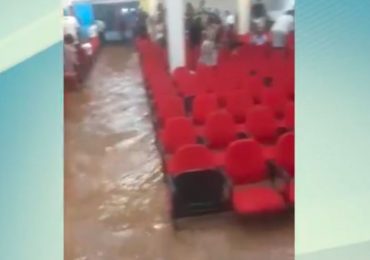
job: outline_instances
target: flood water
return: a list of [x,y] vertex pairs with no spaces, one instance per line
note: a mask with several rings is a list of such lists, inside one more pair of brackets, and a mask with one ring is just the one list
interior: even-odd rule
[[231,214],[224,214],[192,219],[184,223],[179,231],[174,231],[169,221],[166,194],[166,187],[161,177],[161,166],[159,156],[154,143],[154,135],[137,56],[133,50],[118,46],[112,46],[102,49],[97,61],[82,89],[75,91],[68,91],[65,95],[65,260],[198,260],[266,260],[275,259],[283,260],[294,259],[294,215],[290,213],[267,219],[240,219]]

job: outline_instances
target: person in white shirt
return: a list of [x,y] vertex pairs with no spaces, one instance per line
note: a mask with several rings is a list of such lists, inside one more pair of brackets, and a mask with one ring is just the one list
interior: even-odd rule
[[64,72],[65,74],[76,75],[77,73],[78,60],[77,55],[77,50],[74,43],[75,41],[72,35],[67,33],[64,37]]
[[199,59],[199,63],[203,65],[209,66],[213,66],[217,65],[217,51],[215,42],[213,38],[213,35],[208,35],[210,34],[205,31],[203,33],[203,41],[201,46],[201,50]]
[[206,1],[205,0],[201,0],[199,3],[199,7],[198,12],[201,12],[199,13],[204,12],[206,11]]
[[166,44],[166,34],[165,21],[163,16],[158,16],[157,20],[154,20],[153,29],[153,33],[154,41],[155,41],[161,45],[163,48]]
[[73,16],[64,16],[63,24],[64,30],[64,35],[70,34],[74,38],[74,42],[77,43],[78,41],[78,34],[79,24],[77,19]]
[[227,27],[232,26],[235,24],[235,19],[234,15],[230,12],[229,11],[225,11],[224,21],[224,25]]
[[286,46],[286,42],[287,36],[293,29],[294,31],[294,12],[295,11],[291,10],[286,12],[277,19],[273,25],[271,29],[272,35],[272,43],[273,47],[279,48],[284,47]]
[[264,27],[260,26],[256,29],[255,33],[252,34],[250,40],[251,44],[257,46],[261,46],[267,43],[268,39],[267,35],[264,33],[263,28]]

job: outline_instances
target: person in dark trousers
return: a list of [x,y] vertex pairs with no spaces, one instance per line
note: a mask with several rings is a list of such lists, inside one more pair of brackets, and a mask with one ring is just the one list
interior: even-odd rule
[[186,10],[185,15],[186,23],[185,21],[186,27],[186,28],[187,33],[190,29],[193,18],[194,20],[195,10],[192,4],[188,2],[186,5]]
[[266,10],[265,5],[262,1],[263,0],[256,0],[254,4],[253,3],[251,11],[252,17],[253,18],[258,18],[265,17],[267,14]]
[[190,46],[192,48],[199,47],[202,41],[202,33],[203,29],[201,17],[199,16],[194,19],[191,22],[189,30],[189,34]]
[[142,10],[139,10],[137,22],[136,35],[138,37],[143,38],[147,38],[148,36],[147,22],[148,16],[146,12]]

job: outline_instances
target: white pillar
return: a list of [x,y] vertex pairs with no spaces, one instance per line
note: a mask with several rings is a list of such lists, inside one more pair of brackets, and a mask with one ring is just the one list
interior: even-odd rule
[[237,0],[238,2],[237,6],[238,14],[238,33],[241,34],[245,34],[249,32],[250,28],[250,20],[251,4],[251,0]]
[[157,6],[159,2],[158,0],[147,0],[148,2],[148,9],[149,9],[148,11],[150,16],[154,16],[155,15],[157,10]]
[[166,8],[166,19],[167,37],[167,41],[168,55],[171,72],[178,67],[185,65],[185,24],[184,13],[185,15],[184,0],[165,0]]

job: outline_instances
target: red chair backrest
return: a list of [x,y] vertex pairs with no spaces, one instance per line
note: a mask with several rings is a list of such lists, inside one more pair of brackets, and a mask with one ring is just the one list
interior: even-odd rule
[[295,125],[295,107],[294,102],[288,102],[285,107],[285,124],[288,129],[294,129]]
[[170,153],[174,153],[179,148],[187,144],[196,144],[196,133],[191,121],[185,117],[174,117],[167,120],[165,126],[163,134],[163,141],[164,147],[166,152]]
[[174,81],[177,85],[186,84],[186,83],[189,79],[191,76],[190,71],[185,67],[179,67],[175,69],[172,76],[173,76]]
[[197,87],[199,90],[198,94],[199,93],[208,91],[209,92],[210,92],[214,90],[214,86],[213,85],[216,74],[216,69],[217,68],[213,67],[206,66],[199,64],[196,71],[197,83]]
[[287,133],[283,135],[279,138],[279,140],[277,146],[276,163],[280,166],[286,170],[291,177],[294,177],[295,171],[295,146],[294,133]]
[[204,124],[207,117],[207,116],[213,112],[215,112],[218,108],[217,96],[213,94],[202,94],[197,96],[196,96],[193,102],[193,106],[192,111],[193,109],[193,114],[194,122],[198,124]]
[[183,102],[181,98],[176,96],[169,96],[165,98],[157,105],[158,111],[158,116],[162,124],[163,123],[164,124],[166,120],[172,117],[185,116],[185,110]]
[[265,106],[259,105],[251,108],[247,115],[246,126],[248,133],[249,133],[258,140],[262,142],[269,142],[275,140],[277,133],[277,122],[271,109]]
[[202,145],[198,144],[190,144],[184,146],[177,150],[173,157],[172,164],[170,170],[174,173],[179,173],[187,171],[197,170],[204,169],[210,169],[215,167],[215,164],[212,152]]
[[229,113],[233,115],[235,122],[240,123],[246,122],[245,121],[245,117],[246,113],[253,105],[253,101],[249,91],[245,90],[233,90],[235,91],[231,91],[225,95],[226,103],[226,108],[229,112]]
[[284,115],[285,106],[288,100],[285,95],[284,91],[285,90],[281,87],[273,86],[275,87],[264,89],[263,94],[263,98],[262,103],[272,109],[272,110],[276,116],[281,117]]
[[249,76],[243,80],[243,88],[249,91],[252,98],[255,103],[261,103],[262,101],[262,96],[264,88],[262,80],[258,75],[254,75],[256,76]]
[[205,135],[207,139],[209,147],[214,148],[222,148],[227,147],[227,145],[236,139],[236,132],[237,134],[236,126],[233,121],[233,117],[228,112],[224,111],[218,111],[209,115],[206,122],[205,127]]
[[256,141],[251,139],[252,140],[238,140],[232,143],[228,148],[226,152],[225,163],[226,170],[228,175],[232,180],[234,184],[242,184],[253,183],[258,182],[264,180],[267,176],[267,169],[261,146]]

